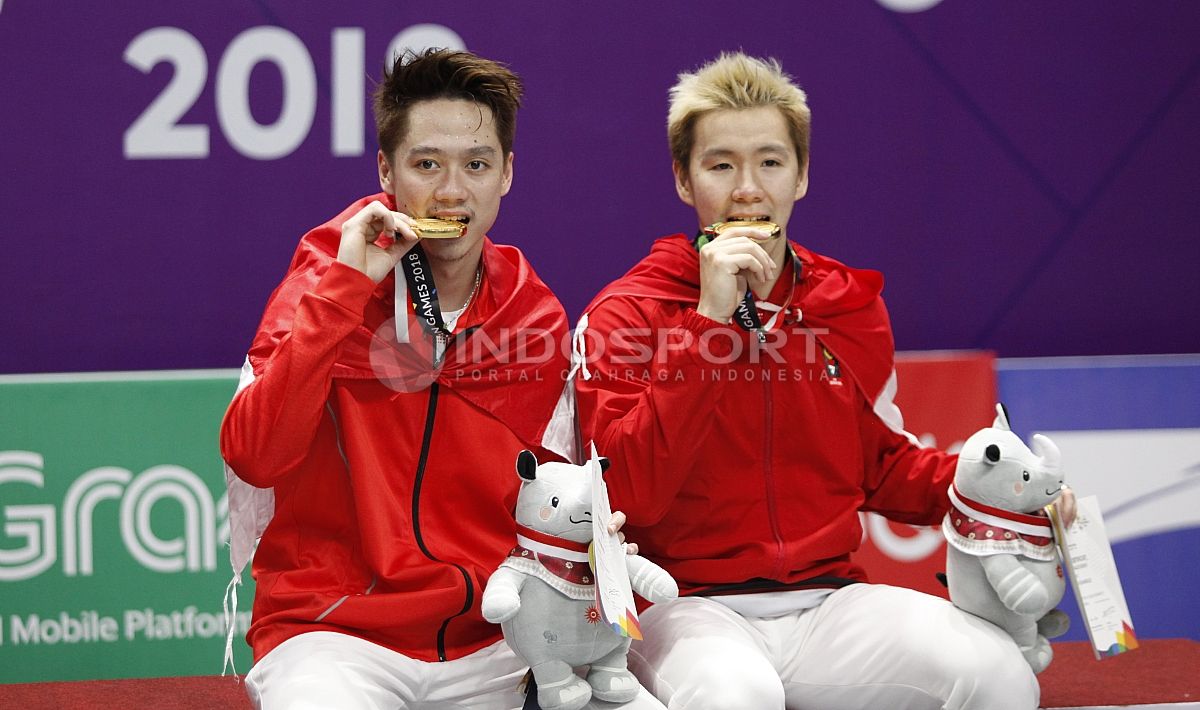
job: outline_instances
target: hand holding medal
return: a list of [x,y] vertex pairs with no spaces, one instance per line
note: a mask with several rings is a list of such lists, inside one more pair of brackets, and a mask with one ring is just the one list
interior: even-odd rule
[[388,209],[383,203],[377,201],[369,204],[344,223],[338,253],[338,260],[364,273],[376,283],[380,282],[419,239],[453,239],[461,237],[466,233],[467,225],[464,221],[434,218],[414,218],[406,214]]
[[764,247],[767,242],[780,234],[780,226],[771,222],[755,220],[732,220],[713,224],[703,229],[696,240],[700,264],[700,299],[696,309],[699,314],[722,323],[728,323],[747,294],[751,280],[769,283],[777,278],[780,268]]
[[365,274],[376,283],[381,282],[408,250],[417,242],[418,236],[413,226],[414,219],[405,214],[391,210],[381,202],[377,200],[370,203],[343,223],[337,258],[341,262]]

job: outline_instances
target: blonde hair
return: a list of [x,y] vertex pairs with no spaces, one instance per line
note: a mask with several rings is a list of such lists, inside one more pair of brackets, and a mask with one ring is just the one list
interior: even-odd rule
[[678,82],[669,90],[670,102],[667,125],[672,158],[686,169],[694,143],[694,125],[700,117],[710,112],[723,109],[742,109],[763,106],[777,106],[787,122],[801,166],[808,163],[811,116],[805,92],[794,83],[792,77],[784,73],[779,62],[773,58],[761,59],[735,52],[725,53],[691,73],[679,73]]

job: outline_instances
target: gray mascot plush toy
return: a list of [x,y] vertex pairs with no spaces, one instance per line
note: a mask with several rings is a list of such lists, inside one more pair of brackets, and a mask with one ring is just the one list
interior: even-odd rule
[[1013,637],[1035,674],[1047,668],[1053,656],[1048,639],[1064,634],[1070,619],[1054,608],[1064,595],[1065,584],[1050,520],[1042,508],[1058,499],[1063,485],[1058,447],[1047,437],[1034,434],[1032,451],[1011,431],[1004,406],[997,405],[997,417],[992,426],[970,436],[961,450],[950,495],[951,507],[942,525],[947,542],[947,579],[951,601],[960,608],[994,623]]
[[[598,610],[593,572],[589,565],[589,544],[593,539],[591,478],[586,467],[553,462],[539,464],[530,451],[521,451],[515,468],[523,483],[516,502],[517,544],[488,582],[481,601],[484,619],[501,625],[507,644],[529,664],[537,685],[537,699],[542,710],[579,710],[592,698],[615,703],[629,702],[638,694],[640,684],[627,668],[626,657],[631,639],[619,635],[603,621]],[[638,555],[625,556],[632,588],[651,603],[677,598],[678,586],[666,571]],[[590,666],[586,681],[574,673],[574,667]],[[607,470],[608,460],[600,457],[601,470]]]

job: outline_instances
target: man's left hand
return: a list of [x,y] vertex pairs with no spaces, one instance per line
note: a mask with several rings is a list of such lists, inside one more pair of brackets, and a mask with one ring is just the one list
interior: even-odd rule
[[[621,511],[613,511],[607,530],[611,534],[617,534],[620,541],[625,543],[625,535],[619,531],[626,521],[626,515]],[[624,545],[627,554],[632,555],[636,555],[638,551],[637,543],[628,543]]]
[[1057,508],[1064,527],[1069,528],[1076,518],[1077,510],[1077,504],[1076,497],[1072,489],[1064,484],[1061,496],[1055,504]]

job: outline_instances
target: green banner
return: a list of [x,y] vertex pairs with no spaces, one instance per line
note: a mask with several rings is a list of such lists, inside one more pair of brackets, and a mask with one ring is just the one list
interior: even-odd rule
[[[235,370],[0,377],[0,683],[216,674],[221,671],[226,629],[221,600],[229,580],[227,504],[218,441],[219,423],[238,381]],[[248,574],[240,589],[234,647],[237,670],[243,674],[250,667],[250,651],[243,638],[249,622],[253,583]]]

